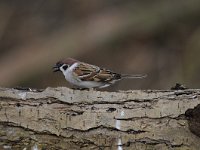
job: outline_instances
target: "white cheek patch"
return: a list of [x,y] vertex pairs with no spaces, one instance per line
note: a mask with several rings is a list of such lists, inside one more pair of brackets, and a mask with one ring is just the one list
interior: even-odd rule
[[78,63],[74,63],[74,64],[69,67],[69,68],[65,70],[62,68],[62,70],[60,71],[62,71],[64,75],[66,80],[73,84],[77,84],[76,83],[81,81],[75,76],[73,72],[74,68],[77,68],[75,67],[79,64]]
[[69,65],[65,64],[64,64],[59,68],[65,76],[66,73],[69,69]]
[[60,69],[64,74],[64,70],[65,71],[62,67],[61,65]]

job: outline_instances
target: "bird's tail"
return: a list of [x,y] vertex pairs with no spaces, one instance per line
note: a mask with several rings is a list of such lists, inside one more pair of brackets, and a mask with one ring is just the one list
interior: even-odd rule
[[144,75],[140,74],[133,75],[127,74],[122,74],[121,77],[122,79],[129,78],[133,78],[137,79],[138,78],[139,79],[148,77],[147,76],[145,73]]

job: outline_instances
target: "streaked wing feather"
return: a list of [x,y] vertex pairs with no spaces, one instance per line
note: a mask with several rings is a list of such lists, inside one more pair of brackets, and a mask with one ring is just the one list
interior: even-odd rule
[[101,79],[99,80],[106,82],[104,81],[109,81],[113,79],[113,75],[110,71],[105,69],[101,69],[99,73],[95,76],[96,78]]
[[100,68],[97,66],[92,65],[84,63],[80,63],[74,70],[75,75],[79,77],[81,81],[88,81],[103,82],[108,83],[114,81],[112,80],[117,80],[121,79],[121,75],[116,73],[112,72],[109,70],[102,68]]
[[74,70],[74,75],[78,76],[82,81],[88,80],[93,77],[93,76],[97,74],[97,73],[100,69],[99,67],[92,65],[84,63],[80,63]]

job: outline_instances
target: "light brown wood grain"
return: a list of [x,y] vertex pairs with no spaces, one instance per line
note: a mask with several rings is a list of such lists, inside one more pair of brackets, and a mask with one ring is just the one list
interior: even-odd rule
[[41,92],[26,90],[20,90],[0,88],[0,134],[1,146],[10,146],[14,149],[29,148],[36,146],[40,149],[44,148],[49,149],[125,149],[174,149],[178,150],[187,149],[197,149],[200,145],[200,139],[189,130],[187,121],[184,115],[187,110],[200,104],[199,90],[170,91],[163,91],[151,90],[143,91],[139,90],[133,91],[106,92],[94,91],[81,91],[61,87],[57,88],[48,88]]

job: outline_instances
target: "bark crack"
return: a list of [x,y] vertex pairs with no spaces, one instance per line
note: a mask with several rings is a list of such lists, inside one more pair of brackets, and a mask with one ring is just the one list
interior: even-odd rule
[[[200,146],[199,137],[193,135],[194,132],[198,136],[200,132],[199,114],[200,102],[200,90],[159,91],[155,90],[143,91],[139,90],[133,91],[108,92],[92,91],[82,91],[69,89],[60,87],[61,88],[50,88],[37,92],[37,90],[24,89],[20,91],[11,89],[0,89],[0,141],[3,143],[9,143],[14,146],[15,141],[23,145],[27,145],[36,144],[39,148],[54,149],[115,149],[123,147],[130,149],[134,149],[139,146],[142,149],[155,149],[163,145],[165,149],[198,149]],[[13,143],[8,140],[14,141]],[[17,147],[11,147],[14,149]]]
[[101,125],[99,126],[98,126],[84,130],[72,128],[67,127],[69,128],[62,128],[70,131],[83,132],[89,132],[97,130],[102,130],[115,131],[123,133],[134,134],[138,134],[143,133],[148,131],[142,130],[136,130],[130,129],[123,131],[125,130],[120,130],[116,128],[112,127],[109,127]]

